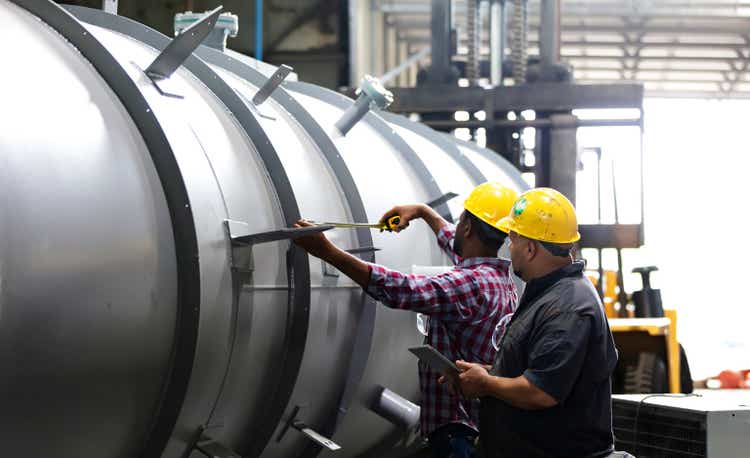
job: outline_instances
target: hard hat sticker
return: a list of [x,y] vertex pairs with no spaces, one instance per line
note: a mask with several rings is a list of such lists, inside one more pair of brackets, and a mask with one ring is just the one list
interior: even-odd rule
[[524,211],[526,207],[527,203],[526,198],[522,197],[515,203],[513,208],[513,212],[515,216],[521,215]]

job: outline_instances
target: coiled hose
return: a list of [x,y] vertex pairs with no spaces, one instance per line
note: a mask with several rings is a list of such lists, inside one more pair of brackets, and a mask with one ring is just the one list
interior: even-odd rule
[[511,48],[511,58],[513,66],[512,71],[513,80],[515,85],[519,85],[525,83],[526,79],[527,57],[528,52],[527,47],[527,37],[526,16],[527,0],[513,0],[513,15],[511,23],[511,31],[512,37]]
[[471,85],[475,85],[479,77],[479,39],[478,16],[478,0],[467,0],[467,24],[467,42],[468,46],[467,55],[466,77]]

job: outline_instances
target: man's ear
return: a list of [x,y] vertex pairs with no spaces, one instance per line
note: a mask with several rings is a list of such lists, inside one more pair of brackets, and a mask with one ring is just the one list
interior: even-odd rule
[[472,221],[470,218],[466,217],[464,227],[464,234],[463,234],[465,239],[469,237],[471,235],[472,231]]
[[539,252],[539,246],[536,242],[531,240],[527,240],[527,253],[529,261],[533,260],[537,255]]

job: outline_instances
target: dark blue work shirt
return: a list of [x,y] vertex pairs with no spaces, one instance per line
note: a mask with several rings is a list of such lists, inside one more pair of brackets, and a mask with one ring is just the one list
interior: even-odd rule
[[523,375],[532,383],[559,402],[555,407],[538,410],[524,410],[492,397],[482,397],[480,407],[480,429],[482,448],[487,458],[512,457],[604,457],[613,450],[610,378],[617,361],[617,351],[599,298],[592,284],[583,274],[583,262],[575,262],[546,276],[529,282],[517,310],[506,331],[491,371],[492,375],[513,378]]

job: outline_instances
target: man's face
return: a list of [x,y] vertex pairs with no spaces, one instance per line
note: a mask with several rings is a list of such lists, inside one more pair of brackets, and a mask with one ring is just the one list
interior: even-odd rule
[[529,240],[525,239],[515,232],[511,231],[509,234],[509,250],[514,274],[520,278],[525,280],[524,275],[524,270],[527,264],[528,258],[528,246]]

